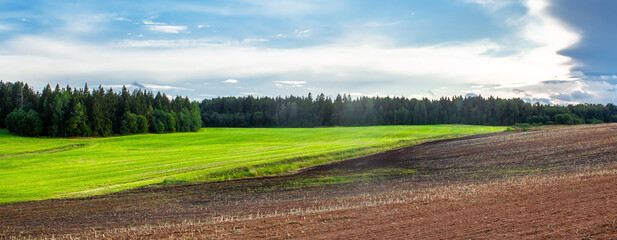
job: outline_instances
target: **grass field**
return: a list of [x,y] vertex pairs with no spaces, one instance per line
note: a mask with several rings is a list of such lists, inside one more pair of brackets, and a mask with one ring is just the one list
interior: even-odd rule
[[399,147],[407,146],[431,140],[456,137],[467,135],[503,131],[506,127],[467,126],[462,125],[438,125],[434,126],[390,126],[331,128],[271,128],[267,129],[251,128],[205,128],[196,133],[150,134],[107,138],[75,139],[27,138],[12,136],[5,130],[0,130],[0,203],[54,198],[86,196],[116,191],[150,184],[208,180],[218,180],[275,174],[316,164],[369,154]]

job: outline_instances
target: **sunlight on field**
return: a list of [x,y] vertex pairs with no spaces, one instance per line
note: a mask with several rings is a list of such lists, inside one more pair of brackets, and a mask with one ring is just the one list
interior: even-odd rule
[[155,183],[228,179],[275,174],[320,163],[368,154],[437,139],[457,137],[467,135],[503,131],[506,127],[467,126],[462,125],[439,125],[435,126],[396,126],[313,128],[205,128],[196,133],[152,134],[105,138],[77,139],[25,138],[11,135],[5,130],[0,131],[0,203],[31,200],[92,195],[116,191]]

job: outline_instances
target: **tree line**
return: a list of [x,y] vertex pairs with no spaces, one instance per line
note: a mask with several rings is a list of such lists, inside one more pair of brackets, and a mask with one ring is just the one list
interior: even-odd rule
[[349,95],[338,95],[333,99],[321,94],[314,98],[311,94],[307,96],[269,97],[221,97],[203,100],[200,105],[203,125],[207,127],[296,127],[341,126],[390,125],[456,124],[489,125],[512,125],[516,123],[527,123],[535,125],[552,124],[573,124],[617,122],[617,107],[613,104],[582,104],[563,106],[526,103],[519,98],[509,99],[475,96],[468,97],[456,96],[451,98],[443,97],[437,100],[396,97],[365,97],[353,98]]
[[161,133],[198,131],[202,124],[199,103],[179,96],[170,100],[166,95],[159,92],[155,95],[152,91],[134,90],[131,94],[125,86],[117,93],[111,88],[106,90],[100,86],[96,89],[90,90],[86,84],[84,88],[73,89],[69,86],[62,88],[58,85],[52,90],[51,86],[47,85],[42,92],[35,92],[28,85],[21,82],[12,83],[0,81],[0,128],[5,128],[16,134],[26,136],[75,137],[89,137],[136,134],[141,133]]
[[160,133],[198,131],[202,127],[287,127],[399,125],[450,124],[495,125],[512,125],[518,123],[527,123],[535,125],[552,124],[576,124],[617,122],[617,107],[613,104],[582,104],[562,106],[524,103],[521,99],[484,98],[480,96],[441,98],[436,100],[399,97],[362,97],[354,98],[345,94],[331,98],[321,94],[314,98],[310,93],[306,96],[270,97],[221,97],[204,100],[200,103],[178,96],[172,100],[163,93],[155,93],[137,89],[130,93],[125,86],[117,93],[110,88],[106,90],[100,87],[90,90],[87,85],[83,88],[73,89],[69,86],[62,88],[58,85],[53,89],[48,85],[40,92],[34,92],[28,85],[21,82],[7,83],[0,81],[0,128],[5,128],[21,136],[80,137],[122,135],[142,133]]

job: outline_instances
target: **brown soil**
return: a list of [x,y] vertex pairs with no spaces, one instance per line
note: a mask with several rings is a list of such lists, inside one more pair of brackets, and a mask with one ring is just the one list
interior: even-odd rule
[[0,238],[47,238],[51,237],[114,238],[303,238],[313,239],[350,238],[406,239],[445,238],[594,238],[617,238],[617,154],[617,123],[552,129],[543,131],[491,134],[429,143],[315,167],[292,175],[231,181],[153,186],[89,198],[36,201],[0,205]]
[[[158,236],[165,237],[181,236],[190,238],[194,233],[206,232],[206,237],[243,238],[295,238],[318,239],[473,239],[481,238],[498,239],[538,239],[555,238],[570,239],[575,238],[604,239],[617,237],[617,205],[615,184],[617,175],[614,171],[609,174],[590,175],[560,183],[538,186],[528,185],[505,191],[496,190],[497,194],[493,192],[482,192],[477,196],[469,196],[463,199],[439,198],[429,201],[417,201],[382,203],[375,206],[273,217],[268,218],[192,226],[172,227],[158,229]],[[496,187],[514,187],[508,183],[492,185],[489,189]],[[446,193],[455,195],[461,193]]]

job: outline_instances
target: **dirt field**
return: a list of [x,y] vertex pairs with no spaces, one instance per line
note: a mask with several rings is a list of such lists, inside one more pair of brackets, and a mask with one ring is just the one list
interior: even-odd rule
[[560,238],[617,239],[617,124],[579,126],[538,131],[491,134],[430,143],[316,167],[285,176],[222,182],[154,186],[89,198],[36,201],[0,205],[0,238],[170,238],[174,239],[237,238],[375,239],[447,239],[451,238],[532,239]]

